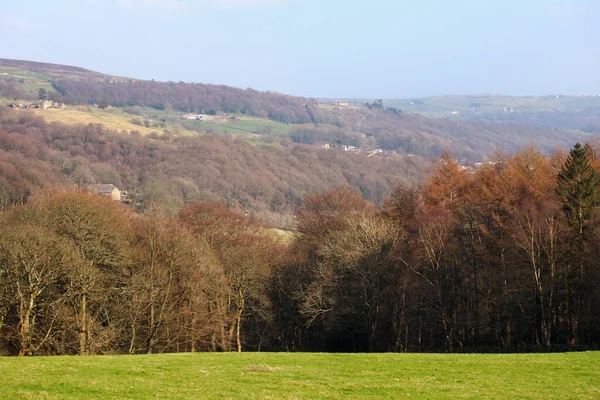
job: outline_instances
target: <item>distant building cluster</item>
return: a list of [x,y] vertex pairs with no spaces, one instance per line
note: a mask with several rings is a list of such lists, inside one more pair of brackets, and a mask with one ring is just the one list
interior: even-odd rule
[[361,154],[365,154],[369,157],[375,157],[377,156],[390,157],[394,156],[398,153],[395,151],[390,151],[392,150],[387,151],[382,149],[368,149],[355,146],[351,145],[334,145],[327,143],[320,146],[321,148],[326,149],[339,149],[349,153]]
[[181,117],[184,119],[189,120],[193,120],[206,121],[211,120],[215,117],[211,115],[199,114],[186,114]]
[[65,109],[66,107],[64,103],[53,102],[48,100],[42,102],[20,103],[13,103],[7,104],[7,107],[17,109],[44,109],[42,110],[51,109]]
[[107,111],[110,111],[112,109],[112,105],[108,104],[99,104],[94,103],[92,106],[93,107]]

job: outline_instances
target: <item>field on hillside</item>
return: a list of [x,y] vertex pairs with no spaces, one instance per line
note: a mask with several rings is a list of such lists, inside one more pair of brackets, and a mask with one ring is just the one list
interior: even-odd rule
[[243,134],[249,135],[264,134],[285,135],[289,134],[292,129],[292,125],[280,123],[263,118],[258,118],[235,115],[234,118],[221,117],[211,121],[197,121],[193,120],[181,122],[184,126],[190,129],[196,129],[202,131],[220,133]]
[[51,78],[49,75],[38,72],[30,71],[18,68],[0,65],[0,79],[15,79],[20,83],[23,89],[32,93],[37,93],[37,89],[44,88],[49,93],[54,91],[51,85]]
[[215,398],[248,399],[381,399],[413,398],[446,399],[547,399],[554,398],[600,399],[600,352],[585,353],[480,355],[398,354],[220,353],[173,354],[134,356],[0,358],[0,398],[7,399],[25,398],[29,399],[124,398],[211,399]]
[[[139,126],[129,121],[140,118],[134,115],[129,114],[118,108],[107,111],[91,107],[78,106],[78,107],[68,106],[66,110],[54,109],[45,110],[37,109],[32,110],[35,114],[40,116],[49,122],[59,122],[67,124],[76,124],[81,123],[85,124],[94,123],[98,123],[103,125],[107,128],[119,131],[125,130],[126,132],[137,131],[144,135],[155,133],[159,135],[163,134],[165,129],[175,131],[171,123],[164,128]],[[195,134],[193,131],[184,130],[178,133]],[[153,123],[158,121],[149,121]]]
[[590,107],[600,107],[600,96],[529,96],[525,97],[511,96],[481,95],[461,96],[456,96],[439,96],[415,99],[394,99],[384,100],[383,104],[388,107],[395,107],[407,112],[415,112],[430,117],[453,117],[460,118],[488,114],[554,112],[558,111],[567,112],[580,111]]
[[[201,132],[230,133],[236,135],[243,135],[249,138],[257,138],[262,134],[287,135],[293,128],[289,125],[276,122],[265,119],[235,116],[235,118],[218,118],[214,122],[192,121],[180,120],[180,114],[155,111],[156,117],[146,119],[142,116],[137,116],[126,112],[121,108],[114,107],[110,110],[104,110],[93,107],[79,106],[68,106],[66,110],[54,109],[43,110],[35,109],[31,110],[49,122],[59,122],[67,124],[84,123],[82,124],[97,123],[102,124],[107,128],[119,131],[124,130],[128,132],[137,131],[144,135],[154,133],[159,135],[163,134],[165,129],[180,134],[194,134]],[[148,120],[150,127],[143,126],[132,123],[134,119],[142,122]],[[167,121],[165,127],[153,126],[160,122],[157,118]]]

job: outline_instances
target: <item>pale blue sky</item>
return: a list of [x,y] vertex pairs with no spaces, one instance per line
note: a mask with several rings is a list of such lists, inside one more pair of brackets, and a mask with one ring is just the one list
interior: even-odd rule
[[0,58],[12,58],[75,65],[105,73],[136,78],[220,84],[274,91],[309,97],[336,97],[399,98],[449,94],[497,94],[520,95],[567,94],[600,94],[600,0],[324,0],[24,0],[16,1],[0,0]]

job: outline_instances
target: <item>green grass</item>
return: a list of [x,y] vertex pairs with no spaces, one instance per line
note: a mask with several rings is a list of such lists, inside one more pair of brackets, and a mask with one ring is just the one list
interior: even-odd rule
[[272,134],[281,135],[286,135],[290,133],[292,126],[288,124],[284,124],[266,119],[253,118],[249,117],[242,117],[238,119],[237,124],[242,127],[246,129],[254,131],[258,133]]
[[7,77],[13,77],[19,79],[34,79],[39,81],[43,81],[50,82],[52,78],[49,75],[32,71],[22,69],[18,68],[4,66],[0,66],[0,75]]
[[20,83],[21,88],[35,93],[40,88],[44,88],[49,93],[54,91],[51,85],[52,76],[45,74],[13,67],[0,66],[0,79],[8,79],[12,78],[17,79]]
[[[137,131],[144,135],[155,133],[160,135],[166,129],[172,132],[177,132],[176,124],[180,125],[185,129],[178,134],[191,135],[197,134],[194,130],[242,135],[249,140],[254,140],[254,144],[261,145],[267,145],[260,140],[261,134],[287,135],[291,131],[292,126],[265,119],[242,116],[235,116],[234,120],[227,117],[221,117],[209,122],[185,120],[181,118],[182,113],[163,110],[157,110],[145,107],[137,107],[142,111],[142,116],[135,115],[125,112],[125,108],[115,107],[108,111],[86,106],[69,106],[64,110],[34,110],[32,111],[49,122],[61,122],[66,124],[91,123],[99,123],[110,129],[114,129],[118,131]],[[154,123],[165,120],[167,124],[165,128],[151,126],[148,128],[130,123],[134,119],[142,120],[147,119]]]
[[186,121],[181,124],[190,129],[198,129],[211,132],[219,133],[244,134],[248,135],[265,134],[286,135],[290,133],[292,126],[287,124],[280,123],[266,119],[241,116],[236,115],[234,120],[227,119],[225,120],[218,118],[213,121]]
[[0,398],[13,399],[54,398],[66,399],[89,398],[252,399],[394,399],[409,397],[423,399],[600,399],[600,352],[582,353],[514,355],[367,354],[308,354],[304,353],[182,354],[138,356],[0,358]]

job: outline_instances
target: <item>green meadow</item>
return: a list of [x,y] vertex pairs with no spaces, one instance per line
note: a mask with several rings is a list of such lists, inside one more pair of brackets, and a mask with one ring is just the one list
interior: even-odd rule
[[120,356],[0,358],[0,399],[108,399],[112,398],[151,399],[389,399],[408,398],[433,399],[600,399],[600,352],[531,354],[335,354],[313,353],[198,353]]
[[0,66],[0,79],[15,79],[20,83],[22,88],[36,93],[39,88],[43,88],[49,92],[55,91],[50,84],[52,79],[49,75],[13,67],[4,66]]
[[236,115],[234,120],[229,119],[225,121],[218,119],[214,121],[185,121],[181,123],[189,129],[198,129],[204,131],[219,133],[244,134],[248,135],[259,134],[288,135],[292,129],[292,125],[272,121],[265,118],[259,118]]

